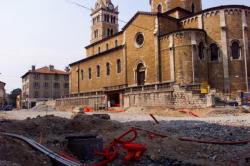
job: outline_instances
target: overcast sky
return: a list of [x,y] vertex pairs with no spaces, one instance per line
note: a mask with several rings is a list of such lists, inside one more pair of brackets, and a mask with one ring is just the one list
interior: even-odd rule
[[[7,83],[6,88],[8,92],[15,88],[21,88],[21,76],[30,69],[31,65],[35,65],[38,67],[42,67],[51,64],[55,65],[56,68],[62,69],[70,63],[83,58],[85,53],[84,46],[89,45],[90,35],[90,11],[71,4],[66,0],[0,0],[0,74],[0,80]],[[119,6],[120,13],[119,18],[123,20],[127,21],[138,11],[150,11],[149,0],[113,0],[114,4]],[[242,4],[250,6],[250,0],[203,0],[203,9],[220,5],[233,4]],[[74,0],[88,7],[93,7],[96,0]],[[124,24],[125,23],[120,23],[120,29]]]

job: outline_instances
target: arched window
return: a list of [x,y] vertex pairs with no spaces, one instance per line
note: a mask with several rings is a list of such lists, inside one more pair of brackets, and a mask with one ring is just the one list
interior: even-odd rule
[[145,77],[146,69],[143,64],[144,63],[139,63],[136,70],[137,76],[137,84],[140,85],[144,85],[145,83]]
[[115,47],[119,46],[118,45],[118,40],[115,40]]
[[110,29],[108,27],[107,32],[107,36],[110,36]]
[[84,72],[85,71],[81,70],[81,80],[85,79],[84,78]]
[[122,71],[121,66],[121,60],[119,58],[117,61],[117,73],[121,73],[121,69]]
[[89,79],[93,78],[92,77],[92,75],[91,68],[88,69],[89,75]]
[[192,5],[192,13],[195,13],[195,6],[193,2]]
[[113,29],[110,30],[110,34],[112,37],[113,33]]
[[199,57],[200,59],[204,59],[204,46],[203,42],[200,42],[198,47],[199,51]]
[[98,53],[100,53],[101,52],[101,48],[99,46],[98,48]]
[[107,14],[107,22],[109,22],[110,18],[109,14],[108,16]]
[[106,45],[106,50],[110,49],[109,48],[108,42]]
[[211,57],[211,61],[217,61],[219,58],[219,50],[218,46],[214,43],[210,45],[210,51]]
[[158,13],[162,13],[162,5],[159,4],[157,7],[157,9]]
[[232,59],[239,59],[240,57],[240,46],[238,41],[234,41],[233,43],[232,41],[231,49],[231,53]]
[[97,77],[100,77],[100,65],[97,65],[97,70],[96,68],[97,72]]
[[106,63],[106,75],[108,75],[109,77],[110,73],[110,63]]

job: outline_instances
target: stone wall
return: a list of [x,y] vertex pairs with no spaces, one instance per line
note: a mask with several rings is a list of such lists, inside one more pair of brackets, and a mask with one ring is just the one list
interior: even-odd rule
[[[181,87],[178,85],[174,85],[170,87],[162,87],[159,85],[152,85],[152,86],[130,89],[128,88],[125,92],[121,93],[122,97],[121,103],[123,103],[123,108],[133,107],[150,106],[152,107],[157,106],[162,106],[172,108],[204,108],[213,106],[213,95],[208,95],[194,94],[191,90],[186,87]],[[76,107],[81,107],[83,108],[87,106],[92,108],[95,110],[106,109],[107,105],[107,97],[104,93],[103,95],[84,96],[78,97],[64,98],[56,100],[56,108],[59,110],[63,110],[72,109]],[[152,88],[156,86],[158,88]]]
[[100,95],[96,96],[84,96],[80,97],[64,98],[56,100],[56,105],[55,103],[56,109],[61,111],[76,107],[82,107],[82,108],[86,107],[90,107],[94,109],[94,110],[98,110],[101,109],[106,108],[107,104],[106,102],[107,100],[105,95]]
[[211,95],[207,95],[202,97],[201,95],[194,94],[190,91],[186,91],[184,88],[180,88],[178,85],[174,85],[172,91],[150,91],[146,92],[128,93],[124,95],[124,107],[143,106],[163,106],[171,108],[204,108],[213,106],[213,96]]

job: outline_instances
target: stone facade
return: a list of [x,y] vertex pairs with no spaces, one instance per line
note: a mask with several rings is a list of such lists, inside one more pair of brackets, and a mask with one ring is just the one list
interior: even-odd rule
[[37,102],[42,101],[46,101],[52,99],[61,98],[59,97],[69,95],[69,74],[68,72],[54,69],[54,66],[50,65],[49,67],[45,67],[37,69],[33,66],[32,65],[32,69],[22,76],[22,106],[26,108],[30,108],[35,106]]
[[[235,94],[241,91],[249,91],[250,68],[249,45],[250,8],[246,6],[235,5],[223,6],[202,10],[201,0],[183,0],[177,1],[167,0],[152,0],[150,3],[152,12],[139,12],[123,27],[121,31],[113,35],[99,40],[92,43],[86,47],[87,58],[70,64],[71,69],[70,82],[71,95],[76,95],[81,96],[90,93],[102,93],[108,95],[106,100],[124,105],[126,96],[130,99],[131,95],[127,94],[127,89],[132,88],[148,86],[157,86],[163,84],[169,84],[183,86],[200,85],[207,82],[211,88],[216,90],[217,92]],[[117,71],[118,65],[121,68],[119,74]],[[161,91],[157,88],[158,93],[164,96]],[[108,75],[107,70],[111,71]],[[98,24],[106,24],[102,22]],[[92,78],[88,78],[90,74]]]
[[5,89],[5,83],[0,81],[0,108],[4,106],[5,104],[6,99],[5,101],[6,94]]

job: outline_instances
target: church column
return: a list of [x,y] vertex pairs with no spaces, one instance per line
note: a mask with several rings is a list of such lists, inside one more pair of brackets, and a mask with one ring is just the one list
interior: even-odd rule
[[197,53],[196,49],[197,47],[196,35],[195,32],[192,32],[191,35],[191,39],[192,53],[192,70],[193,78],[192,76],[193,82],[194,84],[196,79],[195,78],[196,75],[195,74],[195,65],[196,61],[195,60]]
[[169,48],[170,62],[170,71],[171,81],[173,81],[174,83],[175,79],[175,73],[174,58],[174,35],[170,35],[169,40],[170,40],[169,44]]
[[125,84],[128,85],[128,78],[127,63],[127,53],[126,38],[126,31],[124,31],[123,36],[123,43],[122,43],[124,46],[123,51],[124,61],[123,65],[124,63],[124,68],[123,66],[124,70],[124,74],[125,72],[124,76]]
[[156,83],[160,83],[161,81],[161,65],[160,50],[159,35],[159,20],[158,15],[155,20],[155,28],[154,35],[155,51],[155,63],[156,79]]
[[224,80],[224,92],[229,92],[230,90],[230,84],[229,73],[228,50],[227,37],[227,33],[225,17],[225,12],[226,11],[222,10],[220,12],[220,18],[221,34],[221,39],[222,55],[223,64]]
[[243,9],[242,11],[242,24],[243,40],[244,50],[243,52],[244,56],[243,54],[244,59],[245,71],[246,89],[248,93],[249,89],[248,78],[248,72],[247,59],[248,61],[247,57],[249,57],[249,53],[248,40],[248,34],[247,32],[248,28],[246,16],[246,13]]

